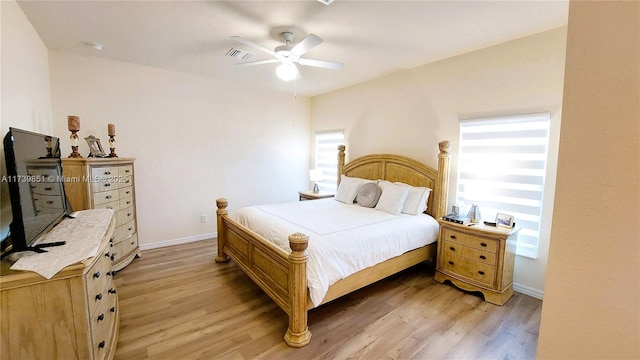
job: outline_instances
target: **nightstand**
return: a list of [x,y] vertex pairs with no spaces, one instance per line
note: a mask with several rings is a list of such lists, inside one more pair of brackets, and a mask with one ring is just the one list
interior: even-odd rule
[[298,191],[299,195],[299,201],[312,200],[314,200],[326,198],[330,198],[335,196],[335,194],[333,193],[322,191],[315,193],[313,191],[309,190],[310,191]]
[[471,226],[457,224],[438,219],[440,225],[435,280],[443,284],[447,279],[454,285],[463,290],[481,292],[484,296],[485,301],[499,305],[504,305],[513,295],[513,273],[518,229],[505,229],[497,227],[486,226],[482,223],[476,223]]

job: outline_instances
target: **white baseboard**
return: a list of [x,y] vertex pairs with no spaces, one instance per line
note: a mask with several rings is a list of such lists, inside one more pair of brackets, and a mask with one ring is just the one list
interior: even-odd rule
[[514,291],[533,297],[538,299],[543,300],[543,298],[544,292],[538,289],[533,288],[520,284],[514,282],[513,287]]
[[217,232],[213,232],[215,233],[210,233],[181,238],[152,243],[150,244],[140,244],[140,250],[147,250],[165,247],[171,246],[193,242],[203,240],[215,238],[217,237]]

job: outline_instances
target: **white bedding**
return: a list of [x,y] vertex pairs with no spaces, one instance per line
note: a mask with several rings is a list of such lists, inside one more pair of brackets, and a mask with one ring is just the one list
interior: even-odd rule
[[436,241],[438,234],[438,224],[430,215],[422,214],[416,216],[407,214],[393,215],[383,211],[354,205],[349,205],[330,199],[317,200],[265,205],[242,208],[232,216],[234,220],[251,229],[289,253],[288,236],[298,231],[309,236],[307,274],[310,296],[314,306],[319,306],[331,284],[356,272],[409,251]]

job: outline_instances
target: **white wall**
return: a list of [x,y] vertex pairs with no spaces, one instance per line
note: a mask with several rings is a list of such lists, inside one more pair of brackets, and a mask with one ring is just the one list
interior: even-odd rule
[[[0,94],[1,102],[0,119],[1,137],[4,137],[10,127],[48,134],[52,134],[51,99],[49,76],[48,51],[43,42],[16,2],[12,0],[3,1],[0,4],[1,61],[0,66]],[[0,216],[2,224],[0,239],[5,239],[11,220],[11,209],[9,199],[8,187],[6,183],[2,183],[0,193],[2,208]],[[3,145],[0,145],[1,175],[6,175]]]
[[554,217],[537,357],[545,359],[640,359],[640,1],[600,2],[571,1],[569,11],[565,87]]
[[[210,237],[215,231],[215,198],[228,197],[231,211],[243,205],[297,200],[297,190],[308,188],[309,126],[310,103],[308,98],[284,93],[263,92],[237,86],[208,78],[94,57],[51,51],[50,55],[54,124],[55,133],[62,138],[63,155],[70,151],[67,127],[67,115],[78,115],[81,123],[80,138],[96,135],[108,153],[107,123],[116,124],[116,153],[122,157],[135,157],[137,210],[140,245],[144,248]],[[88,154],[87,143],[82,139],[79,150],[84,157]],[[208,215],[209,223],[200,223],[200,215]]]
[[[313,98],[312,103],[312,131],[344,129],[348,154],[350,158],[373,152],[392,152],[412,157],[433,166],[437,165],[437,142],[444,139],[452,141],[451,199],[455,198],[457,142],[459,135],[459,119],[481,116],[513,114],[547,111],[551,113],[552,127],[550,150],[553,154],[557,151],[562,99],[566,32],[566,27],[554,30],[412,69]],[[544,214],[538,259],[516,258],[515,279],[519,291],[542,298],[552,213]],[[545,202],[552,204],[556,162],[552,156],[548,164],[552,172],[548,179]]]

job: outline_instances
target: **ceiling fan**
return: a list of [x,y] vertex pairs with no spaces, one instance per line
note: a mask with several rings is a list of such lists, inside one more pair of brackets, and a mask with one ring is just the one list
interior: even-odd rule
[[256,43],[238,36],[231,36],[234,40],[271,55],[274,59],[243,63],[238,64],[238,66],[249,66],[281,62],[276,71],[277,76],[284,81],[289,81],[299,79],[300,75],[296,63],[301,65],[317,67],[329,69],[341,69],[344,65],[341,63],[302,58],[301,56],[324,41],[321,38],[311,33],[293,47],[290,42],[295,38],[293,32],[282,32],[281,35],[286,45],[279,46],[272,50]]

